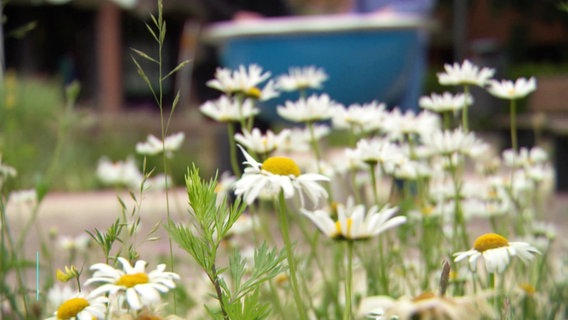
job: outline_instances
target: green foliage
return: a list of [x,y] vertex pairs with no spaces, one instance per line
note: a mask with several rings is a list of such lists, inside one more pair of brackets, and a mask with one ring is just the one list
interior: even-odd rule
[[107,257],[107,264],[109,259],[111,250],[113,246],[116,241],[121,241],[119,237],[124,226],[118,217],[115,222],[104,232],[101,231],[95,228],[94,232],[86,231],[100,248],[103,252],[104,256]]
[[269,312],[269,306],[259,300],[263,283],[273,278],[285,269],[284,262],[285,256],[284,252],[269,248],[266,243],[255,249],[254,262],[252,266],[236,251],[230,256],[227,267],[219,267],[216,262],[221,243],[233,225],[241,215],[245,208],[245,204],[238,199],[230,206],[224,201],[218,202],[215,190],[216,184],[216,177],[208,181],[201,179],[198,168],[194,166],[187,174],[186,181],[191,225],[178,224],[170,220],[166,228],[172,239],[188,252],[207,275],[215,289],[215,296],[219,302],[219,308],[208,306],[208,311],[212,317],[222,319],[261,319],[266,318]]

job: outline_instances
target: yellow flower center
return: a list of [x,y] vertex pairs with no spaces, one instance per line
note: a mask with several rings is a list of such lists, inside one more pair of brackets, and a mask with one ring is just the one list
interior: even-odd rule
[[137,273],[135,274],[128,274],[124,275],[121,277],[119,279],[116,283],[116,285],[124,286],[128,288],[130,288],[140,284],[144,284],[149,282],[149,279],[146,273]]
[[423,216],[430,216],[434,211],[435,207],[431,205],[426,205],[421,208],[421,212]]
[[[352,218],[347,218],[346,222],[347,226],[346,234],[342,236],[344,236],[347,238],[349,238],[351,234],[351,229],[353,221]],[[336,231],[337,235],[342,235],[341,225],[340,221],[338,221],[335,223]]]
[[144,314],[137,317],[136,320],[161,320],[164,319],[160,317],[155,315]]
[[247,96],[255,99],[259,99],[260,98],[262,93],[261,90],[255,87],[252,87],[246,92],[245,93]]
[[529,295],[533,295],[536,291],[536,288],[533,286],[527,283],[522,283],[524,284],[520,284],[519,286],[525,293]]
[[75,297],[77,298],[72,298],[66,301],[60,305],[57,311],[57,319],[66,320],[70,319],[77,316],[77,314],[89,306],[89,302],[83,298]]
[[280,274],[276,275],[274,279],[275,279],[276,284],[281,285],[282,285],[288,282],[289,278],[288,274],[284,273],[278,273]]
[[434,293],[430,292],[424,292],[413,298],[412,301],[415,302],[422,301],[434,298],[436,296]]
[[479,252],[483,252],[487,250],[504,247],[508,246],[508,240],[504,237],[500,235],[493,233],[487,233],[477,238],[474,243],[473,248]]
[[296,163],[292,159],[285,157],[271,157],[267,159],[262,163],[262,169],[274,174],[279,175],[287,176],[291,175],[298,176],[302,173]]

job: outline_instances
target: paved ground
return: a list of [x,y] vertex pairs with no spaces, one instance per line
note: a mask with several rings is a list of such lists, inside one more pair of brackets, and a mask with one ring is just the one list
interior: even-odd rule
[[[128,208],[127,215],[138,204],[126,193],[118,195],[114,190],[104,191],[77,193],[56,193],[48,194],[41,205],[38,215],[38,224],[45,233],[51,230],[57,230],[60,234],[77,235],[96,228],[104,230],[119,216],[121,209],[118,199],[119,195]],[[568,241],[568,193],[557,193],[546,205],[545,220],[555,225],[560,242]],[[138,199],[140,207],[137,211],[141,217],[145,227],[142,233],[148,230],[152,224],[165,220],[167,214],[164,192],[146,193],[143,199]],[[186,205],[187,197],[184,189],[177,189],[169,194],[170,202],[170,215],[176,220],[183,220],[187,218],[186,211]],[[22,207],[8,208],[16,231],[21,228],[29,215],[26,209]]]

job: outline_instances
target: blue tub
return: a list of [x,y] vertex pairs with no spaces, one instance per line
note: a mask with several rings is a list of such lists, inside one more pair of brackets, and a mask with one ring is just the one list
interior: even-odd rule
[[[424,43],[422,29],[426,26],[426,22],[419,18],[407,16],[396,16],[380,17],[369,15],[335,15],[331,16],[273,18],[254,21],[218,23],[206,29],[206,39],[219,45],[221,59],[223,66],[233,69],[240,65],[257,64],[275,76],[287,73],[290,67],[300,67],[312,65],[324,68],[329,77],[323,88],[335,101],[348,105],[352,103],[365,103],[374,100],[387,103],[388,106],[413,107],[402,104],[417,103],[422,74]],[[286,100],[297,100],[297,94],[285,93],[281,97],[265,102],[261,116],[274,120],[278,118],[275,108]]]

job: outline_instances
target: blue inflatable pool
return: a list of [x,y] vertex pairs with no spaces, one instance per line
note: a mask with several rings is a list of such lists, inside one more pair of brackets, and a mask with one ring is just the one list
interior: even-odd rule
[[[273,18],[253,21],[220,23],[212,26],[206,31],[206,39],[220,46],[221,59],[224,66],[233,69],[240,65],[257,64],[275,76],[287,73],[290,67],[300,67],[312,65],[323,68],[329,76],[323,88],[335,101],[345,104],[369,102],[373,100],[384,102],[389,106],[399,106],[408,95],[417,95],[416,83],[423,80],[417,78],[417,69],[421,63],[423,41],[421,31],[426,25],[425,21],[416,17],[402,16],[377,17],[372,15],[336,15],[330,16]],[[287,93],[278,98],[265,102],[262,116],[273,120],[277,118],[275,107],[287,100],[297,100],[297,95]],[[418,96],[412,98],[417,104]]]

